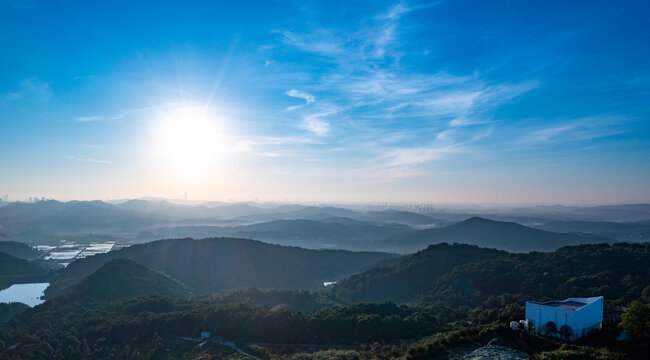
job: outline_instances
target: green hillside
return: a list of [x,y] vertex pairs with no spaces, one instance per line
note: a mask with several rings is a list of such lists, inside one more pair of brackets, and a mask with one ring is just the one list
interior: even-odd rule
[[188,298],[191,294],[189,288],[176,280],[158,272],[149,269],[130,260],[124,259],[115,259],[110,261],[69,290],[71,298],[78,301],[85,301],[89,300],[101,302],[110,301],[147,295],[154,295],[178,298]]
[[338,250],[310,250],[299,248],[274,245],[252,240],[228,238],[214,238],[201,240],[185,239],[160,240],[78,260],[59,272],[56,282],[46,292],[46,296],[54,296],[60,293],[61,289],[94,272],[106,263],[116,258],[127,258],[153,270],[164,272],[191,287],[197,294],[210,293],[221,290],[246,287],[313,289],[321,288],[324,281],[336,281],[353,274],[380,261],[392,258],[393,254],[366,252],[353,252]]
[[0,289],[3,289],[12,285],[17,282],[23,282],[40,281],[48,275],[48,270],[31,261],[15,257],[0,251]]
[[14,241],[0,241],[0,252],[6,253],[15,257],[26,259],[31,259],[36,257],[39,255],[39,251],[38,251],[26,244]]
[[649,266],[650,262],[650,243],[638,244],[602,244],[565,247],[550,253],[515,254],[467,245],[453,245],[443,244],[433,245],[395,264],[379,268],[370,269],[340,282],[332,290],[340,297],[348,301],[389,301],[413,303],[437,303],[453,306],[468,306],[489,305],[493,302],[497,303],[504,297],[516,298],[521,303],[526,300],[535,299],[539,300],[556,298],[575,297],[603,296],[610,302],[623,305],[634,299],[640,298],[643,291],[650,286]]
[[47,271],[38,265],[34,263],[27,260],[18,258],[2,252],[0,252],[0,279],[10,277],[16,276],[37,275],[41,275],[47,273]]

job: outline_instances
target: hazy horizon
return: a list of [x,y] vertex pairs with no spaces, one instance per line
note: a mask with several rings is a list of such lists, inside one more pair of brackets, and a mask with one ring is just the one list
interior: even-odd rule
[[114,204],[121,204],[129,201],[138,200],[153,202],[168,202],[175,205],[198,206],[208,204],[217,206],[224,205],[247,204],[272,207],[286,205],[315,206],[329,206],[347,208],[361,208],[365,207],[393,209],[405,209],[410,207],[425,206],[440,210],[449,209],[456,210],[469,209],[478,210],[482,209],[486,210],[511,209],[519,207],[585,207],[639,205],[648,205],[650,202],[594,203],[514,203],[497,203],[455,202],[444,203],[440,202],[376,201],[323,201],[299,199],[295,200],[287,199],[211,199],[171,198],[148,196],[144,196],[132,198],[113,198],[61,199],[36,196],[20,199],[5,198],[0,193],[0,203],[5,204],[17,202],[26,203],[33,203],[44,201],[75,202],[73,201],[88,202],[99,201]]

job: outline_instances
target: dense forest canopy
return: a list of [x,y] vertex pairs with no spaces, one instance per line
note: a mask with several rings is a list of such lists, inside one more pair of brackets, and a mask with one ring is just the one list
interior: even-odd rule
[[368,252],[352,252],[340,250],[310,250],[294,247],[279,246],[252,240],[227,238],[214,238],[201,240],[187,239],[160,240],[82,259],[74,262],[59,272],[57,280],[53,286],[48,289],[47,296],[55,296],[61,293],[62,289],[90,274],[112,259],[123,258],[129,259],[153,270],[160,271],[189,286],[196,294],[208,294],[220,290],[248,287],[318,289],[327,281],[337,281],[379,261],[394,258],[393,254]]
[[[437,244],[410,256],[397,257],[376,253],[325,252],[283,247],[238,239],[182,239],[155,242],[97,256],[73,263],[56,281],[54,298],[32,309],[3,306],[8,323],[0,327],[0,344],[4,349],[19,343],[12,351],[0,353],[0,359],[52,358],[57,359],[132,357],[170,359],[199,354],[197,348],[178,339],[182,337],[197,337],[201,331],[209,331],[227,340],[235,341],[262,358],[280,359],[261,344],[337,344],[355,349],[348,353],[353,360],[361,356],[424,359],[472,341],[485,341],[494,336],[526,343],[524,350],[558,349],[562,344],[529,336],[518,340],[503,324],[523,317],[524,301],[579,296],[604,295],[609,308],[636,300],[650,301],[650,244],[601,244],[564,247],[553,252],[520,254],[462,244]],[[312,265],[311,274],[328,270],[333,261],[361,272],[318,292],[284,289],[235,288],[214,293],[195,294],[196,283],[182,281],[192,277],[192,272],[176,272],[178,267],[169,266],[162,270],[146,267],[152,264],[161,268],[176,258],[169,255],[192,256],[200,253],[211,259],[246,254],[249,259],[283,255],[294,267],[298,258],[306,254]],[[636,356],[643,342],[631,347],[617,348],[614,356]],[[229,349],[216,346],[207,352],[219,358],[236,356]],[[368,268],[351,262],[359,259],[368,261]],[[616,331],[604,332],[605,340],[616,336]],[[592,346],[577,352],[602,351]],[[371,349],[363,347],[370,343],[382,344]],[[203,272],[222,271],[210,266]],[[326,356],[340,356],[337,349]],[[638,328],[638,320],[627,320]],[[241,269],[229,262],[235,272]],[[280,276],[274,272],[262,276]]]
[[549,253],[516,254],[459,244],[445,244],[433,245],[392,265],[370,269],[337,283],[333,289],[339,297],[352,301],[383,301],[437,303],[455,306],[462,305],[473,306],[488,304],[496,297],[511,296],[521,301],[573,297],[604,296],[608,303],[624,305],[635,299],[640,298],[642,293],[650,284],[650,244],[598,244],[565,247]]
[[155,295],[176,298],[188,298],[193,294],[187,286],[164,274],[149,269],[128,259],[114,259],[105,264],[96,271],[79,282],[72,285],[70,289],[64,289],[66,295],[78,301],[87,301],[108,302],[122,299],[148,295]]

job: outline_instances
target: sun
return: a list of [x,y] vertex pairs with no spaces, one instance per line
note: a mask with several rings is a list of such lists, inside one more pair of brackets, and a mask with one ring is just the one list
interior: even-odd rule
[[223,133],[219,119],[213,115],[204,107],[198,107],[184,106],[162,113],[155,126],[155,137],[154,151],[158,158],[172,170],[189,171],[196,171],[214,165],[219,159],[223,152]]

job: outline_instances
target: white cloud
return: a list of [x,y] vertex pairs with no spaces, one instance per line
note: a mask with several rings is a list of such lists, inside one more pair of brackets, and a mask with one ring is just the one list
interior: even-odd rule
[[324,119],[337,113],[341,110],[334,107],[330,107],[320,112],[315,113],[305,116],[300,127],[318,136],[322,136],[327,135],[330,131],[330,123]]
[[19,83],[16,89],[7,93],[2,96],[7,101],[27,100],[48,101],[54,94],[54,93],[49,83],[33,77],[24,80]]
[[[312,94],[305,92],[293,89],[285,92],[286,95],[292,97],[301,99],[305,100],[306,103],[303,105],[307,105],[316,102],[315,98]],[[287,110],[294,110],[299,108],[303,106],[301,105],[297,105],[299,106],[292,106],[287,108]]]
[[106,118],[103,116],[81,116],[83,117],[78,117],[74,120],[81,122],[88,122],[104,120]]
[[80,116],[75,118],[75,121],[82,122],[108,121],[113,120],[118,120],[130,117],[135,115],[149,113],[147,112],[161,111],[173,109],[181,107],[185,108],[188,107],[194,107],[197,105],[187,105],[176,103],[170,102],[159,105],[139,108],[126,109],[114,114],[98,115]]
[[302,126],[303,128],[317,135],[322,136],[326,135],[330,132],[330,127],[329,123],[321,119],[317,118],[308,118],[304,120]]
[[421,164],[429,162],[433,160],[439,159],[452,153],[459,150],[453,145],[448,145],[440,147],[432,146],[399,149],[388,152],[385,156],[390,159],[386,165],[390,167]]
[[[427,164],[458,152],[474,154],[475,142],[490,135],[498,121],[494,119],[495,109],[536,88],[539,84],[533,80],[498,82],[485,78],[477,71],[467,74],[454,74],[438,71],[429,72],[415,70],[402,62],[406,55],[403,44],[408,43],[409,31],[417,31],[417,24],[405,22],[407,14],[438,4],[411,5],[401,2],[382,13],[359,22],[356,29],[318,28],[310,32],[278,31],[285,46],[322,57],[318,61],[326,63],[324,72],[316,74],[306,69],[296,75],[299,64],[290,64],[293,82],[288,88],[301,88],[307,91],[289,90],[286,95],[304,99],[306,104],[287,108],[294,111],[316,101],[314,94],[318,94],[318,105],[312,114],[297,113],[302,119],[300,127],[321,138],[337,129],[336,147],[345,149],[358,148],[366,152],[361,161],[372,164],[393,177],[399,174],[422,174]],[[335,123],[329,118],[336,113],[340,116]],[[422,47],[417,47],[417,56],[422,56]]]
[[79,161],[83,162],[94,163],[111,165],[114,163],[113,162],[105,160],[101,160],[89,157],[81,156],[69,155],[65,157],[67,159],[75,161]]
[[523,134],[519,139],[519,144],[539,144],[551,142],[558,142],[562,141],[567,142],[583,141],[615,135],[624,133],[628,131],[624,126],[626,118],[618,116],[604,116],[600,117],[589,117],[559,121],[555,121],[550,125],[544,127],[538,126],[527,129],[523,129]]
[[415,5],[408,5],[404,2],[400,2],[400,3],[393,6],[385,13],[378,16],[378,18],[385,18],[392,19],[397,18],[404,14],[409,13],[409,12],[426,8],[438,5],[440,2],[433,2]]
[[301,35],[288,31],[275,31],[282,35],[285,43],[293,46],[305,51],[327,56],[334,56],[342,54],[344,52],[342,43],[340,43],[338,38],[330,31],[325,29],[320,29],[313,33],[305,35]]

